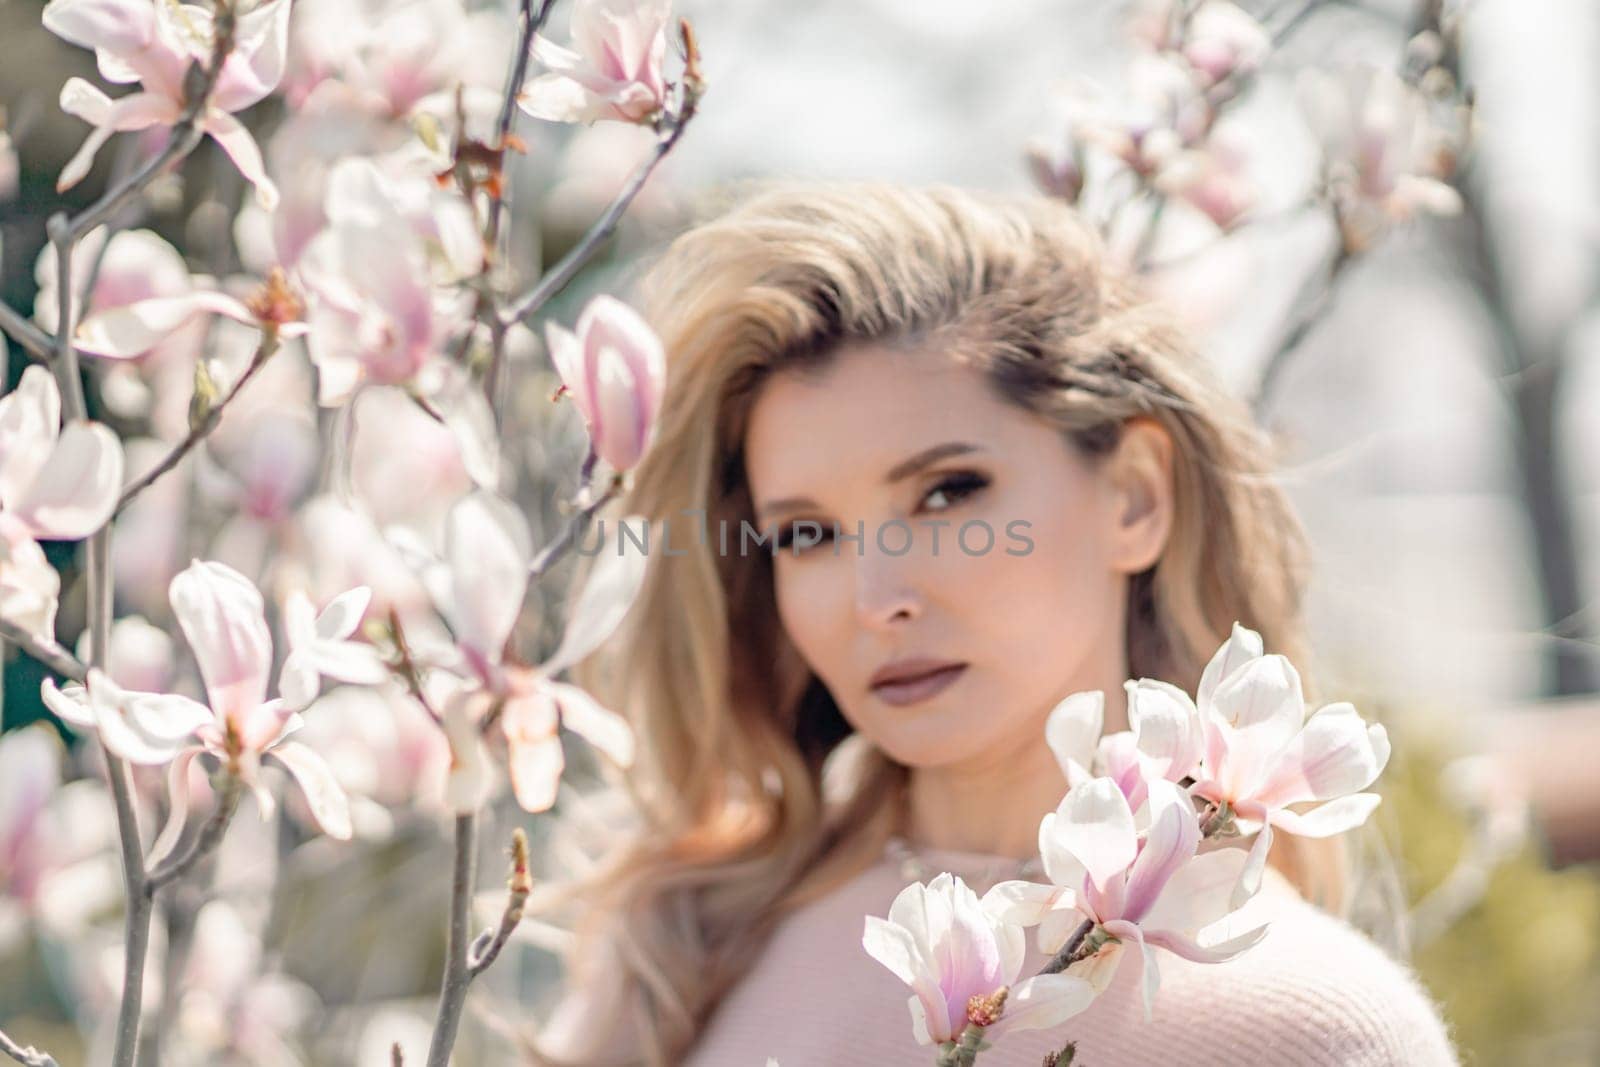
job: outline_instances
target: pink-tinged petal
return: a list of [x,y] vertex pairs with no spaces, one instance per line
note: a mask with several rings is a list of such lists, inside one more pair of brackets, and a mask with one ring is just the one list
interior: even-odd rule
[[1053,884],[1070,889],[1075,893],[1082,893],[1087,873],[1081,861],[1065,849],[1056,832],[1056,827],[1059,817],[1057,812],[1046,813],[1041,821],[1038,838],[1039,851],[1047,876]]
[[131,3],[126,0],[51,0],[40,15],[45,29],[71,43],[87,49],[105,49],[119,53],[135,53],[151,45],[155,30],[155,7],[148,3]]
[[1370,785],[1388,764],[1390,745],[1385,728],[1380,724],[1367,724],[1351,704],[1339,703],[1327,705],[1308,720],[1304,728],[1288,746],[1260,790],[1254,798],[1272,809],[1310,800],[1324,800],[1359,791]]
[[1259,633],[1235,621],[1229,637],[1213,656],[1204,669],[1197,689],[1196,703],[1203,710],[1208,707],[1217,688],[1241,666],[1264,655],[1264,643]]
[[0,398],[0,509],[13,509],[36,481],[48,461],[57,441],[60,425],[60,395],[54,376],[44,367],[34,364],[25,369],[16,389]]
[[1192,936],[1239,906],[1234,895],[1247,865],[1248,855],[1244,849],[1228,847],[1195,855],[1173,874],[1155,905],[1138,921],[1147,934],[1157,930],[1170,930]]
[[628,305],[605,293],[592,299],[580,316],[577,332],[583,346],[584,376],[591,416],[590,430],[597,453],[616,469],[625,470],[636,464],[649,442],[660,405],[665,379],[665,354],[658,336],[645,320]]
[[287,768],[301,789],[314,819],[325,834],[337,840],[348,840],[352,835],[349,801],[332,770],[322,756],[300,742],[286,742],[276,746],[267,753]]
[[519,96],[518,103],[522,110],[532,117],[555,122],[582,122],[588,118],[594,98],[582,85],[563,74],[547,73],[532,79]]
[[578,53],[555,43],[542,36],[535,36],[530,48],[531,57],[550,70],[562,73],[569,73],[580,69],[583,64],[583,57]]
[[[0,616],[23,628],[26,632],[53,639],[59,589],[59,574],[48,561],[37,543],[29,538],[0,535]],[[5,514],[0,512],[0,526]]]
[[1125,902],[1121,917],[1140,922],[1162,895],[1170,879],[1194,857],[1202,834],[1189,796],[1170,782],[1157,780],[1148,784],[1151,825],[1137,856],[1129,868]]
[[647,557],[644,552],[630,549],[621,539],[621,523],[644,520],[630,516],[618,521],[618,538],[613,538],[601,551],[573,608],[559,648],[541,668],[545,673],[555,674],[588,657],[615,632],[636,598],[646,576]]
[[234,48],[224,65],[211,99],[212,105],[226,112],[241,110],[259,101],[276,89],[285,72],[291,4],[288,0],[266,0],[238,18]]
[[1001,1018],[985,1029],[985,1039],[997,1040],[1009,1032],[1055,1028],[1087,1009],[1098,994],[1093,985],[1083,977],[1067,974],[1036,975],[1012,987],[1006,1000]]
[[376,685],[386,680],[389,675],[388,667],[376,648],[359,642],[327,640],[318,642],[305,650],[305,659],[322,676],[346,683],[362,685]]
[[483,702],[481,693],[466,691],[454,694],[441,711],[442,725],[449,743],[451,759],[444,790],[444,802],[456,814],[471,814],[481,808],[489,787],[489,761],[478,729],[479,719],[477,710]]
[[500,482],[500,443],[498,426],[480,385],[476,383],[454,363],[437,361],[420,372],[427,380],[426,396],[452,434],[463,467],[476,486],[493,493]]
[[272,663],[271,637],[264,618],[261,594],[247,578],[224,564],[197,560],[172,580],[168,591],[174,612],[193,651],[217,717],[243,728],[247,717],[263,704]]
[[555,801],[564,765],[564,756],[559,738],[551,736],[542,739],[521,741],[510,746],[508,754],[510,775],[516,800],[525,811],[536,813],[548,810]]
[[355,633],[371,602],[371,589],[365,586],[359,586],[336,596],[316,617],[316,634],[325,639],[345,639]]
[[520,511],[503,499],[482,491],[470,494],[452,507],[446,522],[445,553],[451,580],[450,602],[445,611],[458,642],[491,665],[500,661],[506,642],[522,609],[532,555],[529,531]]
[[559,705],[562,725],[582,737],[621,768],[631,766],[635,757],[635,738],[631,727],[621,715],[603,706],[584,690],[576,686],[552,681],[550,686]]
[[186,822],[190,796],[190,767],[202,750],[195,746],[180,752],[169,767],[168,778],[169,808],[167,819],[152,846],[146,861],[147,867],[154,867],[170,854],[181,838]]
[[1197,768],[1203,753],[1204,733],[1198,710],[1187,694],[1173,685],[1153,679],[1126,682],[1129,721],[1140,751],[1149,761],[1151,772],[1158,777],[1176,781],[1192,774]]
[[281,196],[275,183],[267,176],[259,148],[247,127],[232,115],[213,108],[205,114],[201,124],[205,131],[221,146],[245,179],[254,186],[257,202],[262,209],[269,212],[275,210]]
[[1048,717],[1045,731],[1046,741],[1072,787],[1091,777],[1090,769],[1098,741],[1103,731],[1104,707],[1104,691],[1093,690],[1071,694],[1057,704]]
[[1269,821],[1260,827],[1249,851],[1229,902],[1233,908],[1239,908],[1258,892],[1261,886],[1273,837],[1272,825]]
[[1285,831],[1302,837],[1321,838],[1339,834],[1364,824],[1382,800],[1378,793],[1358,793],[1337,798],[1302,814],[1282,809],[1269,815],[1270,823]]
[[136,92],[113,100],[81,78],[71,78],[63,87],[59,103],[63,110],[84,118],[96,127],[63,169],[57,181],[57,192],[72,188],[88,174],[98,150],[113,133],[146,129],[152,126],[175,123],[181,115],[181,106],[168,97],[148,92]]
[[145,355],[201,314],[214,313],[251,325],[256,321],[243,303],[227,294],[212,290],[196,290],[180,296],[150,298],[89,315],[80,324],[74,336],[74,345],[80,352],[109,359],[132,359]]
[[1140,956],[1142,1005],[1145,1023],[1150,1022],[1155,998],[1158,992],[1160,979],[1159,968],[1152,949],[1146,942],[1143,932],[1137,924],[1124,921],[1113,921],[1105,924],[1105,929],[1119,940],[1137,947]]
[[95,724],[94,714],[89,707],[87,692],[82,684],[70,683],[59,689],[53,679],[46,679],[41,685],[41,700],[49,710],[62,720],[82,729],[92,729]]
[[1051,911],[1074,906],[1075,893],[1067,887],[1012,880],[995,884],[984,895],[981,902],[986,911],[999,922],[1024,927],[1037,926]]
[[299,712],[310,705],[320,692],[320,675],[307,656],[297,651],[288,655],[280,672],[278,690],[284,706]]
[[950,1038],[950,1026],[946,1001],[936,979],[933,962],[927,959],[915,935],[900,925],[874,916],[866,916],[862,943],[867,953],[914,990],[908,1002],[916,1038],[921,1045],[941,1042]]
[[1057,845],[1080,861],[1097,890],[1104,891],[1113,877],[1126,871],[1135,858],[1137,843],[1133,814],[1122,792],[1114,781],[1108,778],[1096,778],[1073,788],[1062,801],[1053,824],[1053,835]]
[[572,401],[577,407],[586,425],[593,421],[594,415],[584,378],[582,345],[576,335],[552,320],[546,320],[546,343],[553,364]]
[[1248,662],[1219,687],[1213,697],[1208,729],[1213,735],[1207,746],[1220,737],[1227,754],[1219,763],[1207,766],[1208,773],[1223,780],[1234,797],[1250,796],[1261,785],[1305,722],[1305,709],[1298,672],[1283,656],[1273,654]]
[[112,431],[99,423],[73,422],[63,431],[42,471],[14,507],[14,516],[26,524],[37,538],[48,540],[79,540],[99,529],[110,517],[121,491],[124,461],[120,442]]
[[1268,926],[1264,924],[1234,938],[1214,945],[1203,945],[1196,940],[1168,930],[1159,931],[1145,930],[1144,934],[1147,945],[1163,948],[1190,961],[1210,964],[1227,962],[1259,943],[1267,934]]
[[109,751],[131,762],[143,765],[157,765],[169,762],[185,745],[181,739],[153,736],[145,731],[137,719],[129,713],[126,703],[126,695],[101,672],[93,669],[89,675],[88,696],[98,735]]
[[128,715],[142,733],[162,741],[190,743],[199,728],[215,722],[214,712],[206,706],[181,695],[173,694],[123,691],[122,702]]

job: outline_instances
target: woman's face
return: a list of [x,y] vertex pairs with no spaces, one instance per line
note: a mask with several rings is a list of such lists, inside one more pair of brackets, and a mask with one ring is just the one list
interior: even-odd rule
[[[1107,690],[1109,730],[1125,672],[1124,625],[1126,578],[1154,562],[1168,528],[1170,439],[1150,420],[1133,420],[1113,456],[1091,463],[1050,423],[997,397],[978,373],[934,352],[858,344],[842,347],[818,378],[781,373],[768,380],[755,400],[745,442],[746,469],[755,509],[755,526],[780,546],[773,561],[776,599],[786,635],[835,699],[848,721],[900,763],[915,767],[1000,762],[1041,744],[1047,714],[1062,697],[1085,688]],[[948,663],[949,670],[898,685],[874,686],[876,672],[914,659],[910,671]]]

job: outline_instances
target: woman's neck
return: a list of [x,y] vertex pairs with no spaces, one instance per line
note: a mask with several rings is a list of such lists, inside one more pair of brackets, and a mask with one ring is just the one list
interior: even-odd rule
[[[1044,815],[1056,809],[1067,789],[1065,776],[1044,739],[1042,725],[1037,738],[1013,750],[990,753],[955,764],[911,769],[908,782],[903,834],[911,844],[927,848],[1005,856],[1024,859],[1038,855],[1038,826]],[[1119,688],[1106,690],[1105,733],[1126,729],[1126,698]]]

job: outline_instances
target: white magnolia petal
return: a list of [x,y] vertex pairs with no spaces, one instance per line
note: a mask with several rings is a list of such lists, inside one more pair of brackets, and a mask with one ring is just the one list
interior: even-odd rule
[[1028,928],[1037,925],[1053,910],[1073,907],[1075,897],[1072,890],[1065,887],[1013,880],[996,883],[982,897],[982,905],[997,921]]
[[301,788],[313,817],[325,834],[339,840],[348,840],[352,835],[349,801],[332,770],[322,756],[300,742],[285,742],[277,745],[268,753],[286,767]]
[[447,615],[457,640],[492,663],[498,663],[524,601],[531,558],[530,537],[523,514],[506,500],[481,490],[465,497],[452,508],[446,521],[445,551],[451,586]]
[[1159,967],[1152,948],[1145,940],[1143,932],[1137,924],[1119,920],[1105,923],[1106,930],[1126,944],[1130,943],[1137,948],[1140,957],[1143,1016],[1146,1023],[1151,1021],[1154,1001],[1158,991],[1160,980]]
[[342,639],[350,637],[356,630],[366,613],[371,601],[371,589],[366,586],[358,586],[343,593],[333,599],[316,618],[315,630],[317,635],[326,639]]
[[199,289],[179,296],[154,297],[91,314],[80,324],[74,337],[74,344],[81,352],[109,359],[131,359],[145,355],[200,314],[214,313],[248,324],[255,321],[247,307],[237,299],[219,291]]
[[118,500],[122,485],[124,459],[120,441],[110,429],[98,423],[74,422],[65,427],[41,472],[13,506],[15,517],[26,523],[36,538],[55,540],[79,540],[95,532],[108,520]]
[[1146,931],[1171,930],[1192,937],[1199,931],[1238,907],[1233,898],[1249,859],[1246,849],[1238,848],[1222,848],[1194,856],[1170,878],[1161,896],[1139,923]]
[[1345,832],[1363,824],[1381,801],[1380,794],[1365,792],[1339,797],[1302,814],[1282,809],[1269,815],[1270,824],[1290,833],[1309,838],[1323,838]]
[[865,919],[862,943],[867,953],[907,985],[915,985],[926,968],[918,945],[911,932],[893,922],[869,915]]
[[508,747],[509,770],[515,796],[520,807],[531,813],[546,812],[554,803],[565,764],[563,750],[558,736],[552,735],[544,738],[512,740]]
[[254,187],[258,206],[269,212],[275,211],[281,196],[276,185],[267,175],[259,148],[247,127],[231,114],[214,108],[205,115],[201,124],[204,129],[223,149],[244,177]]
[[202,726],[215,721],[215,716],[210,708],[184,696],[171,694],[123,691],[122,703],[128,715],[140,731],[155,739],[176,742],[186,741]]
[[1113,779],[1098,777],[1073,788],[1062,801],[1053,824],[1053,835],[1060,847],[1074,856],[1084,867],[1096,887],[1103,890],[1112,877],[1125,871],[1135,858],[1137,843],[1133,814],[1122,792]]
[[1045,733],[1047,743],[1071,786],[1089,777],[1096,746],[1103,730],[1105,693],[1099,689],[1071,694],[1058,703],[1048,716]]
[[558,673],[590,655],[615,632],[642,588],[648,561],[645,552],[630,550],[621,535],[621,523],[646,521],[638,517],[625,517],[616,526],[617,535],[604,546],[572,611],[560,646],[541,669],[548,674]]
[[376,685],[386,680],[389,675],[388,667],[376,648],[360,642],[327,640],[315,642],[303,651],[304,659],[322,676],[351,684]]
[[1273,837],[1271,822],[1261,825],[1253,842],[1229,902],[1234,909],[1240,907],[1258,892],[1261,886]]
[[278,690],[284,707],[299,711],[309,706],[316,698],[320,690],[320,674],[302,650],[296,650],[287,657],[280,672]]
[[1006,1000],[1001,1018],[984,1030],[986,1039],[998,1039],[1008,1032],[1054,1028],[1087,1009],[1097,996],[1097,989],[1081,976],[1066,974],[1035,975],[1012,987]]
[[620,767],[630,767],[635,757],[635,737],[632,728],[623,716],[603,706],[581,687],[553,681],[550,685],[559,706],[562,724],[602,752]]
[[41,685],[41,700],[50,711],[65,722],[84,729],[92,729],[95,725],[95,718],[88,704],[87,692],[80,683],[70,683],[63,688],[58,688],[54,680],[46,679]]
[[194,653],[213,708],[223,718],[251,716],[264,701],[272,660],[271,636],[264,618],[261,594],[247,577],[221,563],[195,560],[169,584],[169,598],[180,625]]
[[1311,800],[1324,800],[1363,790],[1377,778],[1389,761],[1390,745],[1385,728],[1380,724],[1367,724],[1352,705],[1343,702],[1328,705],[1313,715],[1285,750],[1255,799],[1271,808]]
[[147,867],[152,868],[168,856],[181,838],[186,821],[190,796],[190,767],[202,750],[196,747],[186,749],[179,753],[170,766],[168,777],[169,809],[167,818],[146,859]]
[[1196,702],[1201,709],[1207,708],[1217,687],[1241,666],[1250,661],[1261,657],[1264,653],[1264,643],[1260,634],[1235,621],[1229,637],[1213,656],[1204,669],[1197,689]]
[[1204,735],[1198,709],[1185,692],[1169,683],[1147,678],[1126,683],[1129,722],[1137,741],[1137,749],[1151,761],[1151,769],[1161,777],[1176,781],[1195,772],[1202,754]]
[[154,7],[148,4],[129,3],[124,0],[52,0],[45,7],[41,15],[43,26],[57,36],[80,47],[92,49],[102,48],[119,53],[135,53],[151,45],[155,26]]
[[586,120],[594,101],[593,95],[580,84],[569,77],[553,72],[540,75],[529,82],[517,99],[519,106],[532,117],[558,122],[578,122]]

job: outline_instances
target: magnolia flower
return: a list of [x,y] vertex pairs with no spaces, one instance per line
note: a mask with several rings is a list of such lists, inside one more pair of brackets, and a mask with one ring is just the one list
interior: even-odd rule
[[1271,50],[1271,38],[1256,19],[1234,4],[1223,0],[1204,0],[1190,16],[1181,50],[1185,59],[1205,84],[1212,85],[1226,78],[1249,74],[1259,67]]
[[554,675],[589,655],[614,631],[636,595],[643,578],[643,554],[604,554],[597,563],[572,612],[561,643],[549,660],[533,668],[504,664],[504,649],[522,608],[532,558],[531,541],[523,516],[509,503],[488,493],[476,491],[458,503],[447,518],[444,561],[423,561],[424,576],[454,634],[458,664],[476,686],[456,691],[442,714],[457,762],[451,793],[458,810],[473,810],[486,766],[476,740],[478,723],[494,701],[501,702],[499,722],[508,745],[510,778],[519,804],[534,813],[552,805],[565,761],[556,727],[565,725],[622,767],[634,758],[633,736],[625,720],[574,685],[555,681]]
[[1124,682],[1130,730],[1103,736],[1104,693],[1090,690],[1066,697],[1052,711],[1046,723],[1046,740],[1072,787],[1096,777],[1108,777],[1116,783],[1132,809],[1138,810],[1146,801],[1148,780],[1179,781],[1194,773],[1203,751],[1204,733],[1188,696],[1168,683],[1149,678]]
[[291,650],[280,673],[278,690],[287,707],[301,711],[317,697],[320,678],[327,677],[354,684],[374,685],[382,682],[388,677],[388,669],[378,651],[370,645],[348,639],[359,627],[371,598],[371,591],[364,586],[341,593],[318,614],[306,593],[297,590],[290,594],[284,606],[284,624]]
[[12,542],[21,537],[43,540],[77,540],[89,536],[109,519],[122,485],[123,454],[116,436],[103,425],[85,421],[61,425],[59,390],[52,375],[40,365],[29,365],[16,390],[0,399],[0,531]]
[[1209,138],[1203,147],[1179,152],[1163,169],[1154,182],[1156,188],[1166,194],[1180,198],[1198,210],[1221,230],[1231,229],[1254,205],[1258,195],[1257,186],[1247,173],[1245,155],[1233,141],[1219,133]]
[[1419,214],[1454,215],[1461,211],[1461,195],[1447,182],[1454,154],[1449,135],[1432,121],[1427,99],[1392,70],[1373,66],[1349,69],[1335,74],[1306,71],[1298,86],[1300,102],[1323,146],[1326,181],[1338,211],[1347,244],[1357,250],[1369,244],[1387,225],[1408,221]]
[[114,509],[122,483],[123,455],[119,441],[105,425],[84,421],[61,426],[59,389],[51,373],[39,365],[26,367],[16,389],[0,399],[0,615],[33,633],[49,636],[53,632],[60,578],[46,559],[36,540],[80,540],[104,525]]
[[288,739],[302,720],[283,700],[265,698],[272,664],[272,647],[260,593],[247,578],[222,564],[197,560],[173,579],[169,592],[172,608],[195,656],[210,704],[206,706],[183,696],[122,690],[98,669],[90,672],[87,687],[70,685],[60,690],[46,680],[41,691],[46,704],[67,722],[97,729],[109,750],[136,763],[170,763],[169,782],[172,806],[169,819],[151,850],[153,860],[169,852],[181,834],[187,812],[191,763],[203,752],[214,756],[253,793],[264,818],[275,809],[275,802],[258,775],[262,758],[269,755],[288,771],[303,791],[314,818],[329,836],[347,840],[351,835],[347,801],[326,762],[310,748]]
[[[98,150],[114,132],[177,124],[186,107],[185,77],[192,62],[209,63],[214,43],[213,15],[205,8],[160,0],[50,0],[42,13],[45,27],[68,42],[94,50],[102,77],[117,83],[141,82],[141,90],[113,100],[83,78],[69,78],[59,97],[63,110],[85,119],[96,128],[57,179],[58,192],[72,187],[86,175]],[[206,105],[197,120],[199,128],[216,140],[255,189],[258,202],[270,210],[277,200],[277,190],[264,171],[259,150],[247,128],[233,115],[271,94],[283,75],[291,0],[265,0],[237,18],[233,44]]]
[[572,16],[573,49],[564,48],[539,35],[532,44],[532,56],[552,71],[533,80],[519,96],[519,106],[535,117],[564,122],[589,122],[606,117],[635,123],[649,121],[664,105],[667,91],[662,69],[666,46],[665,29],[671,13],[669,0],[577,0]]
[[550,321],[545,332],[552,360],[588,427],[594,452],[619,472],[637,464],[650,443],[661,404],[665,380],[665,357],[660,341],[644,319],[624,303],[604,293],[592,299],[579,317],[576,334]]
[[1097,992],[1084,978],[1062,974],[1041,975],[1018,981],[1026,948],[1022,928],[1000,918],[1007,901],[992,889],[981,901],[962,879],[943,872],[926,884],[911,884],[901,891],[891,905],[887,920],[867,915],[862,943],[868,953],[914,990],[908,1002],[916,1040],[921,1044],[940,1044],[957,1039],[969,1022],[969,1000],[989,997],[1004,987],[1008,992],[999,1018],[984,1028],[985,1039],[1000,1037],[1005,1031],[1050,1028],[1088,1008]]
[[[1305,837],[1327,837],[1362,824],[1381,800],[1377,793],[1363,792],[1387,765],[1391,747],[1384,726],[1365,723],[1350,703],[1330,703],[1307,719],[1299,674],[1283,655],[1264,655],[1261,635],[1236,623],[1229,639],[1216,652],[1204,670],[1196,696],[1206,741],[1202,772],[1192,788],[1192,795],[1229,806],[1241,832],[1258,832],[1240,892],[1252,892],[1258,886],[1275,827]],[[1290,811],[1288,806],[1308,802],[1322,802],[1307,812]]]
[[1159,971],[1151,949],[1159,946],[1196,962],[1226,962],[1265,935],[1265,926],[1219,943],[1209,943],[1204,931],[1230,917],[1232,895],[1247,859],[1243,850],[1230,847],[1197,855],[1201,833],[1191,801],[1180,787],[1160,779],[1148,782],[1148,803],[1139,811],[1148,826],[1142,833],[1121,788],[1109,778],[1097,778],[1072,787],[1055,812],[1045,815],[1039,830],[1040,854],[1052,886],[1018,881],[1002,882],[990,891],[1003,919],[1038,928],[1039,949],[1054,953],[1085,920],[1110,939],[1094,956],[1073,966],[1102,990],[1115,972],[1123,946],[1136,946],[1141,954],[1143,1003],[1147,1022],[1159,984]]

